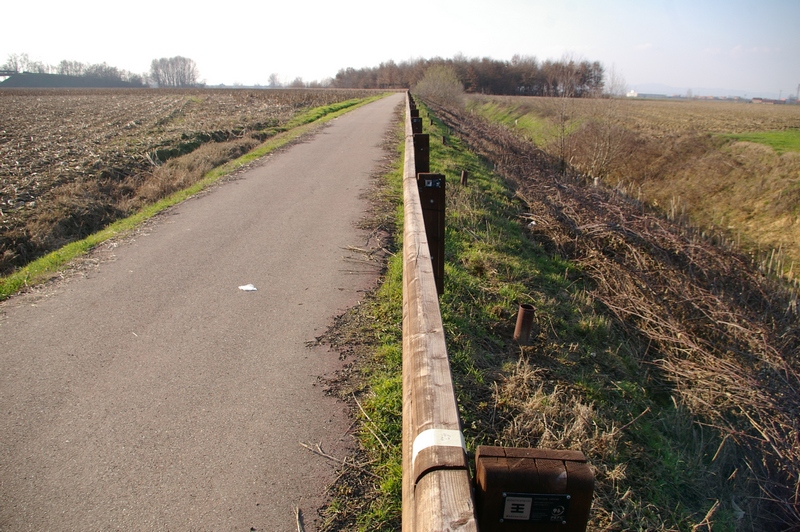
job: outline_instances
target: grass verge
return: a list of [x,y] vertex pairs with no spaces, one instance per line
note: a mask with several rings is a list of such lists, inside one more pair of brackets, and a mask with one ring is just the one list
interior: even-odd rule
[[[651,346],[621,323],[597,297],[596,281],[579,264],[561,258],[536,212],[481,159],[471,153],[433,116],[431,129],[431,171],[447,175],[446,284],[441,306],[455,388],[469,451],[481,444],[582,450],[589,459],[596,476],[595,498],[589,529],[608,530],[733,530],[754,526],[756,501],[745,484],[747,466],[728,438],[697,417],[652,361]],[[324,513],[323,530],[385,531],[399,529],[401,498],[402,259],[396,254],[388,262],[384,283],[369,299],[338,322],[338,345],[356,346],[365,359],[353,372],[359,377],[336,389],[342,398],[357,401],[363,465],[371,473],[352,467],[333,487],[334,500]],[[531,346],[519,347],[511,339],[519,303],[532,303],[536,309],[536,330]],[[391,198],[396,227],[402,226],[400,161],[386,177],[386,197]],[[469,172],[468,187],[457,183],[462,169]]]
[[321,529],[329,532],[345,530],[400,530],[402,463],[400,448],[402,429],[402,377],[402,254],[397,252],[403,246],[394,239],[401,237],[403,220],[402,159],[404,131],[402,117],[403,107],[399,107],[396,126],[385,141],[385,149],[389,156],[383,172],[376,179],[372,199],[373,209],[365,229],[386,235],[384,247],[388,252],[383,277],[377,289],[358,306],[346,312],[320,340],[351,359],[345,372],[330,384],[331,392],[351,406],[353,415],[359,418],[358,436],[360,447],[355,466],[345,469],[330,490],[332,500],[322,512]]
[[[716,105],[712,102],[637,102],[618,99],[562,99],[472,96],[467,101],[468,109],[489,120],[513,129],[551,155],[564,160],[579,173],[603,182],[689,223],[759,258],[768,272],[793,279],[800,263],[800,227],[798,215],[800,192],[800,132],[795,106],[777,106],[773,109],[744,104]],[[567,120],[563,129],[557,126],[562,119]]]
[[198,181],[191,185],[145,207],[135,214],[111,224],[107,227],[81,240],[70,243],[34,261],[10,275],[0,278],[0,301],[6,299],[24,288],[41,283],[51,278],[53,274],[77,257],[86,253],[101,243],[130,231],[162,211],[181,202],[207,188],[223,177],[248,164],[290,143],[307,134],[317,127],[349,111],[385,96],[377,95],[366,99],[353,99],[308,110],[291,119],[285,126],[264,132],[269,138],[251,151],[208,172]]
[[800,129],[788,129],[780,131],[770,131],[723,135],[724,137],[739,141],[752,142],[766,145],[771,147],[779,154],[787,152],[800,152]]
[[[487,119],[521,131],[534,144],[543,146],[551,143],[558,134],[558,125],[551,119],[557,115],[567,100],[559,99],[548,99],[548,105],[541,107],[533,107],[530,103],[520,99],[515,100],[500,97],[486,98],[473,98],[468,99],[468,105],[470,109]],[[566,132],[571,133],[577,128],[578,122],[566,124]]]
[[[448,190],[446,290],[441,302],[451,364],[469,450],[480,444],[582,450],[590,460],[598,482],[590,527],[658,530],[689,529],[701,522],[714,501],[705,497],[728,498],[733,490],[720,479],[710,460],[721,441],[708,435],[697,442],[691,415],[666,393],[663,384],[640,362],[647,347],[626,333],[593,294],[596,287],[580,266],[559,256],[537,223],[537,214],[507,185],[436,122],[446,146],[434,142],[431,151],[432,170],[455,176],[464,168],[470,172],[469,187],[452,184]],[[536,309],[536,333],[531,346],[517,347],[512,338],[517,309],[520,303],[531,303]],[[729,506],[717,510],[717,525],[722,529],[734,527]]]

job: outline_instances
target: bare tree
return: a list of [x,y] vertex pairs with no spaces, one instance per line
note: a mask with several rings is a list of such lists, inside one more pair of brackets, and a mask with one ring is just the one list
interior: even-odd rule
[[393,60],[389,60],[388,62],[380,64],[378,68],[377,82],[378,88],[402,88],[400,69]]
[[552,128],[554,133],[556,152],[559,162],[559,169],[562,174],[566,174],[568,170],[572,166],[575,153],[574,143],[570,142],[570,134],[574,126],[574,120],[576,113],[574,98],[576,97],[576,89],[579,83],[579,72],[574,59],[570,54],[565,54],[560,61],[550,64],[547,76],[552,98],[550,102]]
[[[607,84],[605,79],[587,84],[578,83],[582,97],[574,97],[575,80],[586,75],[595,76],[600,73],[587,71],[585,67],[588,63],[582,62],[577,70],[568,68],[572,61],[566,58],[558,64],[565,66],[560,77],[554,76],[554,87],[557,82],[559,96],[542,99],[539,103],[541,116],[546,117],[546,127],[542,128],[542,137],[547,151],[556,156],[561,174],[593,179],[595,186],[625,165],[637,147],[636,138],[623,126],[631,104],[625,97],[625,81],[619,73],[612,69]],[[600,87],[606,88],[606,92],[601,92]]]
[[418,82],[414,88],[414,92],[424,99],[428,99],[440,105],[461,106],[463,102],[464,88],[453,67],[444,65],[435,65],[430,67],[426,70],[423,78]]
[[612,66],[606,93],[592,98],[587,120],[582,125],[576,140],[582,145],[581,170],[594,180],[595,186],[617,167],[622,164],[631,156],[635,143],[630,133],[618,124],[624,123],[629,111],[630,102],[625,99],[626,83],[621,74]]
[[87,70],[87,65],[83,63],[78,61],[74,61],[62,60],[58,65],[55,70],[57,74],[63,75],[74,76],[81,76],[85,74]]
[[269,77],[269,85],[267,85],[271,88],[280,88],[282,85],[280,81],[279,75],[276,73],[272,73]]
[[93,77],[107,79],[121,80],[123,77],[121,71],[115,67],[111,66],[106,63],[102,63],[100,64],[93,64],[85,68],[84,75],[88,77]]
[[35,73],[49,73],[50,67],[41,62],[30,59],[27,53],[21,54],[10,54],[6,62],[1,68],[5,70],[10,70],[22,73],[22,72]]
[[195,62],[191,59],[180,56],[176,56],[171,58],[165,58],[155,59],[151,62],[150,81],[160,87],[174,87],[178,88],[199,86],[199,74]]
[[18,54],[9,54],[6,61],[0,68],[7,70],[16,72],[20,72],[20,58]]

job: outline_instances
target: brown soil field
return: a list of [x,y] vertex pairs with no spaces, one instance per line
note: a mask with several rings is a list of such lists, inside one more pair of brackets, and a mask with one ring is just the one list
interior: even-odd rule
[[[586,99],[568,99],[569,114],[574,117],[586,117],[611,108],[614,112],[608,114],[614,122],[631,130],[644,132],[656,137],[694,132],[723,134],[759,131],[775,131],[800,127],[800,105],[769,105],[720,100],[677,100],[624,99],[604,100]],[[563,105],[563,99],[536,97],[488,97],[516,109],[515,114],[522,115],[533,112],[541,116],[553,115],[553,110]]]
[[771,105],[751,104],[729,101],[686,100],[630,100],[626,112],[618,116],[619,121],[624,123],[631,129],[645,131],[657,137],[671,134],[692,132],[725,134],[758,131],[775,131],[800,127],[800,105]]
[[[366,91],[346,90],[100,89],[0,89],[0,233],[0,274],[4,274],[70,241],[88,234],[179,187],[186,187],[213,167],[244,153],[275,133],[293,117],[304,110],[368,95]],[[200,154],[201,164],[193,162],[178,176],[172,171],[165,178],[163,167],[188,153]],[[153,179],[175,181],[170,184],[152,184]]]

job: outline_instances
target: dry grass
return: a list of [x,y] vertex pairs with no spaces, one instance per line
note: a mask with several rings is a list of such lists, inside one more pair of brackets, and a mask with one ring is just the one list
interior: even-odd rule
[[[580,449],[588,456],[597,480],[589,530],[786,530],[797,525],[797,430],[791,417],[798,408],[797,364],[797,296],[764,276],[743,256],[718,248],[685,225],[671,221],[618,192],[583,185],[554,171],[559,165],[542,152],[501,128],[439,109],[449,128],[431,124],[433,170],[457,177],[462,169],[470,170],[470,186],[448,185],[448,255],[446,289],[441,301],[449,355],[468,446],[487,444]],[[327,511],[327,530],[398,530],[400,460],[390,456],[400,442],[400,261],[392,260],[384,283],[372,300],[354,309],[335,345],[346,345],[348,357],[362,347],[370,370],[354,364],[347,372],[377,375],[368,390],[357,380],[344,386],[348,400],[354,393],[368,413],[370,431],[363,430],[366,453],[359,457],[384,479],[344,474],[334,489],[339,496]],[[531,346],[521,348],[512,341],[514,311],[521,300],[535,303],[536,332]],[[504,184],[489,168],[508,180]],[[438,140],[447,137],[446,149]]]
[[603,448],[603,452],[613,452],[612,446],[618,442],[618,431],[610,427],[600,428],[596,423],[597,417],[594,404],[584,401],[582,397],[569,389],[549,382],[546,371],[541,368],[535,368],[527,358],[521,358],[507,380],[495,392],[495,404],[505,412],[515,412],[499,428],[498,435],[505,445],[524,448],[531,447],[586,450],[585,443],[591,441],[595,445]]
[[[611,178],[609,183],[673,215],[681,211],[692,224],[736,242],[755,255],[765,251],[781,250],[785,264],[773,269],[794,277],[798,270],[792,267],[792,261],[800,267],[800,159],[800,152],[779,153],[767,146],[745,142],[732,142],[716,137],[704,135],[664,139],[660,145],[646,147],[620,169],[619,175],[641,177]],[[635,174],[636,168],[647,168],[645,174]]]
[[[623,111],[613,113],[613,122],[628,129],[655,137],[664,137],[694,133],[710,133],[723,134],[780,130],[800,127],[800,105],[760,105],[735,102],[694,100],[646,100],[626,99],[617,101],[624,103]],[[514,107],[514,115],[521,116],[532,113],[539,116],[553,116],[553,109],[561,105],[558,98],[524,97],[480,97]],[[596,113],[598,100],[584,98],[569,100],[570,114],[576,117],[590,116]]]
[[[552,445],[583,449],[594,461],[599,482],[593,525],[599,528],[665,530],[673,526],[707,530],[717,521],[731,528],[743,526],[756,530],[788,530],[800,526],[800,428],[797,423],[800,406],[800,328],[797,289],[765,276],[749,258],[702,237],[700,233],[610,189],[583,185],[579,180],[559,174],[559,163],[502,127],[493,126],[464,114],[437,108],[437,113],[476,152],[492,162],[517,190],[537,222],[532,237],[578,264],[592,288],[585,296],[606,309],[625,338],[620,345],[638,365],[642,383],[615,384],[630,405],[641,405],[639,386],[649,386],[648,394],[670,407],[659,407],[659,419],[651,419],[647,409],[630,413],[630,426],[611,424],[591,398],[606,396],[576,380],[564,358],[549,356],[547,343],[528,350],[531,362],[521,361],[498,386],[495,398],[500,419],[499,439],[515,444]],[[675,500],[695,504],[711,495],[705,510],[688,522],[679,518]],[[649,466],[653,476],[672,485],[649,487],[626,473],[627,467],[646,477]],[[624,404],[603,404],[603,409],[625,409]],[[624,444],[626,461],[618,461]],[[672,433],[670,441],[657,434]],[[611,366],[602,371],[618,372]]]
[[[484,112],[525,133],[552,155],[565,159],[569,167],[674,215],[682,215],[695,226],[740,245],[775,271],[793,277],[800,267],[800,153],[737,140],[729,135],[750,132],[779,132],[800,129],[800,105],[774,106],[717,101],[553,99],[547,98],[484,98],[474,104]],[[565,128],[557,127],[561,120]]]

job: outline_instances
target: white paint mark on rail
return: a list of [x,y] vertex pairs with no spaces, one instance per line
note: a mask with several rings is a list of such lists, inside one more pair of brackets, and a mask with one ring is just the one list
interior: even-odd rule
[[440,446],[445,447],[461,447],[466,454],[466,445],[461,431],[450,429],[429,429],[420,433],[414,440],[412,448],[412,465],[418,454],[423,450],[430,447]]

